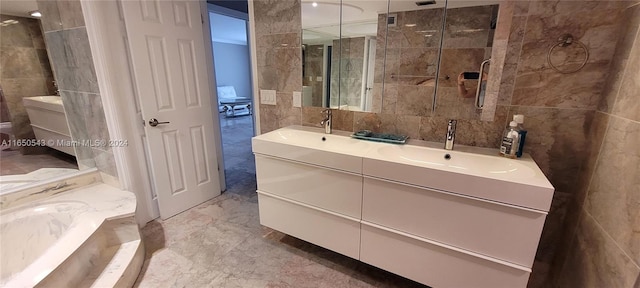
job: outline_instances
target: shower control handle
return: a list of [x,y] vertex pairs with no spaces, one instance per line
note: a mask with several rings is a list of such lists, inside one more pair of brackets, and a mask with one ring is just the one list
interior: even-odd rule
[[155,127],[161,124],[167,124],[171,122],[166,121],[168,122],[160,122],[155,118],[153,118],[149,120],[149,124],[151,127]]

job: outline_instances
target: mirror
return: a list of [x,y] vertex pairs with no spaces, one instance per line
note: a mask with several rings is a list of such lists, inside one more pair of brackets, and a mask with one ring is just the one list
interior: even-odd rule
[[376,68],[382,67],[382,61],[378,64],[376,54],[379,43],[377,37],[379,30],[378,15],[386,12],[388,8],[388,0],[358,1],[344,1],[302,1],[303,53],[303,105],[357,111],[372,111],[374,104],[373,90]]
[[498,1],[449,1],[447,5],[444,35],[441,53],[441,57],[435,102],[435,115],[456,119],[480,119],[482,106],[489,76],[491,55],[494,35],[497,22],[498,8]]
[[[44,1],[38,6],[35,1],[24,1],[23,5],[12,5],[10,0],[0,11],[1,59],[3,72],[0,76],[0,95],[2,99],[2,136],[2,144],[0,172],[0,193],[8,193],[26,185],[35,184],[41,181],[77,173],[79,169],[88,169],[96,167],[95,158],[108,152],[96,148],[102,140],[108,139],[108,132],[98,123],[91,123],[86,115],[94,116],[103,113],[99,95],[85,92],[94,92],[97,88],[97,81],[87,78],[96,76],[93,68],[85,29],[61,29],[45,21],[46,17],[55,19],[50,12],[58,10],[54,1]],[[43,14],[43,20],[11,15],[28,15],[28,11],[38,10]],[[54,75],[59,80],[61,97],[57,95],[57,88],[54,83]],[[71,137],[72,132],[75,136],[75,143]]]
[[381,89],[381,103],[380,112],[386,114],[398,114],[410,116],[427,116],[431,114],[436,86],[436,82],[442,37],[443,21],[446,1],[421,1],[391,0],[388,18],[380,17],[379,24],[387,29],[379,29],[379,38],[386,38],[386,45],[380,49],[380,55],[387,55],[377,60],[384,63],[384,73],[376,77],[376,89]]
[[[475,79],[458,79],[463,72],[480,75],[481,63],[491,57],[499,1],[423,1],[391,0],[387,1],[366,1],[372,3],[363,5],[364,1],[342,1],[343,18],[331,17],[321,17],[325,22],[318,21],[311,24],[314,17],[313,2],[303,2],[304,82],[304,88],[314,101],[303,102],[305,106],[330,107],[346,110],[415,116],[440,116],[459,119],[479,119],[482,110],[475,107],[482,102],[487,82],[490,63],[484,66],[482,81]],[[315,44],[312,38],[317,36],[312,33],[333,31],[322,47],[314,47],[318,51],[324,52],[322,56],[310,52],[309,46]],[[328,15],[340,15],[338,9]],[[374,22],[375,17],[375,34],[373,34]],[[314,76],[323,73],[324,77]]]
[[[482,101],[487,85],[489,66],[491,53],[498,9],[497,1],[439,1],[435,3],[428,1],[422,2],[423,6],[417,6],[416,2],[400,0],[391,0],[387,32],[386,58],[384,60],[384,77],[377,78],[375,83],[382,83],[382,104],[381,113],[414,116],[439,116],[456,119],[479,119],[481,114]],[[481,72],[481,63],[485,64]]]
[[[332,84],[332,80],[337,82],[337,71],[338,64],[332,57],[334,47],[339,47],[340,31],[340,12],[341,10],[340,1],[324,2],[319,2],[304,1],[301,3],[302,9],[302,44],[303,81],[302,102],[303,106],[329,107]],[[332,78],[335,71],[336,79]]]

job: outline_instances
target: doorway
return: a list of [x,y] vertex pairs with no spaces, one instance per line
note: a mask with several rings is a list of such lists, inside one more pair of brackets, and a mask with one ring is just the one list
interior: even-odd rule
[[208,5],[211,30],[211,34],[218,100],[218,115],[220,123],[225,174],[227,192],[249,193],[255,191],[255,163],[251,149],[251,139],[254,135],[253,91],[252,86],[250,53],[248,39],[248,13],[241,4],[238,8],[238,0],[233,7],[223,7],[226,1],[214,1],[215,4]]

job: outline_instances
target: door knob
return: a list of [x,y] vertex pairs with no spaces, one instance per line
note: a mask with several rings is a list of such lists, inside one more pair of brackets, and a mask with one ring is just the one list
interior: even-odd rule
[[160,122],[155,118],[153,118],[149,120],[149,124],[151,127],[155,127],[161,124],[167,124],[171,122],[166,121],[168,122]]

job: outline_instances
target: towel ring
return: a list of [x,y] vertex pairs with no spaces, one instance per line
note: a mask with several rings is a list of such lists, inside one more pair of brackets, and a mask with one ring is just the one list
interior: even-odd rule
[[[571,34],[565,34],[558,39],[559,42],[550,47],[547,56],[547,61],[550,66],[556,71],[563,74],[568,74],[576,72],[582,69],[586,64],[589,58],[589,52],[587,47],[581,41],[575,40]],[[578,68],[572,70],[566,71],[561,70],[552,63],[551,58],[551,54],[556,47],[566,47],[574,43],[579,44],[584,50],[586,55],[584,60]]]

